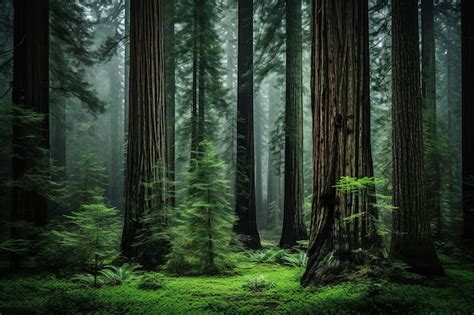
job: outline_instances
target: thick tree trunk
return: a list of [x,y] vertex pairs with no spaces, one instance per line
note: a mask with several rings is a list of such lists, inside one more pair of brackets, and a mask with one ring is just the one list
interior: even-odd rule
[[[175,98],[176,84],[175,80],[176,64],[175,39],[175,23],[176,5],[175,0],[167,0],[165,3],[165,55],[166,63],[165,67],[166,85],[166,117],[168,137],[168,166],[169,178],[172,183],[175,179],[175,103],[176,105]],[[171,201],[174,206],[175,203],[174,192],[171,192]]]
[[247,248],[256,249],[261,247],[256,218],[255,179],[253,116],[253,0],[239,0],[238,5],[238,88],[237,139],[237,160],[236,183],[236,214],[237,220],[234,226],[234,231],[241,236],[244,244]]
[[[19,180],[35,166],[35,159],[38,159],[36,148],[49,149],[49,13],[49,4],[48,0],[29,1],[25,0],[14,0],[14,37],[13,82],[12,99],[14,104],[21,108],[30,110],[45,116],[43,120],[39,123],[25,126],[21,121],[14,120],[13,127],[13,149],[12,170],[13,180]],[[45,225],[47,217],[47,200],[35,191],[28,191],[16,186],[13,190],[12,209],[12,219],[29,221],[37,225]],[[39,138],[33,142],[27,138],[32,135]]]
[[[351,271],[361,261],[354,251],[360,248],[368,249],[377,245],[378,239],[371,215],[376,214],[371,206],[372,198],[362,194],[355,198],[346,193],[336,191],[335,184],[343,175],[358,178],[373,176],[370,139],[369,61],[368,40],[368,0],[315,0],[313,4],[312,91],[313,125],[313,165],[314,169],[313,186],[312,224],[308,253],[309,259],[301,285],[320,284],[337,281],[342,272]],[[357,219],[348,221],[344,219],[357,213],[361,216]]]
[[301,0],[286,0],[286,99],[285,122],[285,176],[283,225],[280,243],[280,247],[290,247],[296,245],[296,242],[307,238],[307,233],[303,221],[304,189],[303,164],[303,117],[302,50],[302,4]]
[[[432,146],[437,143],[436,83],[435,37],[433,0],[421,0],[422,40],[422,59],[422,89],[423,103],[425,119],[425,132],[427,143]],[[436,149],[431,149],[425,157],[425,173],[431,175],[426,177],[427,183],[427,196],[428,208],[431,216],[441,218],[441,209],[439,196],[440,188],[440,174],[438,153]]]
[[430,221],[426,200],[426,188],[424,184],[423,157],[422,114],[420,82],[418,20],[418,5],[416,1],[408,0],[392,0],[392,124],[393,147],[392,151],[393,161],[393,205],[398,208],[394,211],[393,218],[391,252],[392,256],[405,262],[416,272],[427,274],[443,274],[443,269],[438,260],[431,236]]
[[124,228],[122,239],[122,246],[123,254],[127,257],[136,257],[137,249],[133,247],[140,219],[144,213],[152,207],[149,192],[143,184],[155,182],[162,183],[157,195],[153,199],[153,205],[158,205],[159,212],[164,204],[164,196],[166,188],[166,176],[167,142],[165,100],[165,77],[163,5],[164,0],[142,0],[140,1],[132,1],[130,7],[130,57],[129,108],[126,189],[126,198]]
[[463,220],[464,224],[463,233],[464,238],[474,239],[474,123],[474,57],[474,1],[466,0],[461,0],[462,40],[462,156],[463,204]]

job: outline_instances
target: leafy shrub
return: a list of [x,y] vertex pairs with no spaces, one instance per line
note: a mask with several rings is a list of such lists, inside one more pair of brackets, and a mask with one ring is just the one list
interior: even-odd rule
[[99,287],[103,285],[104,283],[102,279],[101,278],[89,273],[84,273],[86,274],[78,274],[74,275],[71,279],[73,282],[92,287]]
[[275,287],[274,283],[268,280],[264,277],[264,276],[260,275],[255,277],[247,278],[245,283],[242,286],[244,289],[255,292],[259,292],[267,290]]
[[299,250],[297,254],[285,254],[282,258],[284,262],[284,263],[296,268],[300,268],[302,269],[306,267],[308,260],[308,258],[306,252]]
[[288,253],[284,250],[277,248],[270,248],[268,249],[264,249],[256,251],[247,251],[245,254],[248,258],[251,261],[257,263],[278,263],[282,262],[283,257]]
[[119,285],[133,277],[137,272],[140,267],[139,265],[126,263],[119,267],[113,266],[108,266],[104,269],[99,272],[102,277],[104,283],[108,285]]
[[164,280],[162,276],[157,274],[150,273],[146,273],[141,279],[138,285],[138,288],[144,290],[158,290],[164,287]]

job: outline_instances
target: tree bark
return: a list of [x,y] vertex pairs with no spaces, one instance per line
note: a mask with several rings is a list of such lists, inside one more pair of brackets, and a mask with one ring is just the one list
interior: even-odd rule
[[[139,225],[139,221],[143,214],[155,205],[160,212],[164,204],[166,185],[167,138],[165,100],[165,76],[163,4],[163,0],[143,0],[130,2],[130,65],[128,133],[126,192],[126,198],[124,228],[122,239],[122,246],[123,254],[127,257],[136,257],[137,249],[133,246]],[[150,193],[144,184],[153,182],[162,184],[158,192],[158,196],[154,196],[153,201],[149,200]]]
[[393,168],[393,205],[398,208],[393,212],[391,254],[396,259],[400,259],[409,265],[413,271],[425,274],[443,274],[443,269],[438,260],[431,236],[430,221],[426,200],[426,188],[424,184],[422,119],[419,56],[418,2],[410,0],[392,0],[392,7],[392,132],[393,142],[392,146]]
[[[313,43],[312,50],[312,88],[313,128],[313,196],[310,242],[308,252],[308,263],[301,282],[304,286],[312,284],[323,284],[337,281],[341,273],[353,270],[355,265],[364,262],[354,251],[360,248],[367,249],[377,246],[378,240],[372,216],[376,213],[370,205],[373,201],[369,195],[363,194],[354,197],[335,189],[336,182],[343,176],[359,178],[373,176],[370,134],[369,63],[368,36],[368,0],[347,1],[343,0],[314,0],[312,10]],[[345,217],[360,214],[358,219],[346,221]]]
[[[29,1],[25,0],[14,0],[14,36],[13,79],[12,101],[17,106],[44,115],[44,119],[39,123],[30,124],[26,126],[20,120],[14,119],[13,128],[13,149],[12,170],[13,180],[20,179],[35,167],[35,159],[39,158],[37,148],[49,150],[49,27],[49,4],[48,0]],[[37,225],[45,225],[47,218],[47,200],[36,191],[29,191],[14,186],[12,204],[12,219],[29,221]],[[34,144],[28,137],[32,135],[38,137]]]
[[[437,140],[436,87],[436,72],[434,15],[433,0],[421,0],[422,38],[422,59],[422,90],[423,102],[425,118],[425,132],[427,143],[431,143],[432,146],[436,144]],[[435,145],[434,147],[425,157],[425,163],[426,174],[430,174],[427,178],[427,196],[428,208],[432,217],[441,217],[441,210],[439,197],[440,189],[440,174],[438,153]]]
[[461,0],[461,7],[462,53],[462,162],[463,198],[463,237],[469,239],[474,239],[474,123],[474,88],[473,84],[474,80],[474,2],[467,0]]
[[303,221],[304,189],[303,164],[303,120],[302,45],[302,4],[301,0],[286,0],[286,98],[285,121],[285,152],[284,197],[284,208],[282,233],[280,241],[280,247],[292,247],[299,241],[307,238],[307,233]]
[[238,84],[237,101],[238,105],[237,122],[237,160],[236,183],[236,214],[237,220],[234,226],[234,231],[242,237],[243,244],[248,248],[257,249],[261,247],[256,218],[255,181],[255,175],[253,117],[253,0],[239,0],[238,5]]

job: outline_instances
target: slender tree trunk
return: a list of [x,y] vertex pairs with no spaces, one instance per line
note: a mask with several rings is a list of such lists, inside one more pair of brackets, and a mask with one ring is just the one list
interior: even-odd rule
[[[368,0],[314,0],[312,9],[313,21],[312,77],[313,137],[313,165],[314,169],[313,186],[312,225],[308,255],[309,259],[302,281],[302,285],[321,284],[337,281],[341,273],[352,270],[363,261],[354,251],[360,248],[370,249],[377,245],[378,239],[371,216],[376,214],[370,205],[373,201],[371,197],[362,194],[355,198],[349,194],[337,191],[334,186],[343,175],[358,178],[373,176],[370,139],[369,61],[368,40]],[[347,221],[344,219],[353,215],[360,215],[359,219]]]
[[462,155],[463,205],[463,220],[464,224],[463,233],[464,238],[470,239],[474,239],[474,123],[474,57],[474,1],[461,0],[462,58]]
[[56,180],[64,180],[66,175],[66,109],[67,99],[58,95],[54,100],[50,100],[50,131],[51,151],[51,155],[54,165],[63,168],[57,175]]
[[422,114],[420,83],[418,21],[418,5],[416,1],[408,0],[392,0],[392,124],[393,147],[392,151],[393,161],[393,202],[396,209],[393,215],[391,254],[394,258],[404,261],[416,272],[427,274],[443,274],[443,269],[438,260],[431,236],[430,221],[426,200],[426,188],[424,184],[423,157]]
[[254,145],[253,94],[253,0],[238,0],[238,88],[237,139],[237,161],[236,184],[236,214],[237,220],[233,231],[242,236],[244,245],[248,248],[257,249],[261,247],[256,218],[255,181]]
[[[280,192],[279,188],[280,179],[275,163],[277,158],[273,151],[270,142],[267,146],[268,155],[267,188],[267,210],[266,229],[271,230],[275,229],[277,222],[278,210],[280,206]],[[271,133],[276,123],[278,115],[278,108],[279,100],[278,93],[275,89],[275,78],[271,78],[268,83],[268,139],[271,140]]]
[[124,72],[125,72],[124,77],[124,115],[123,113],[124,119],[124,126],[125,136],[127,139],[128,127],[128,120],[129,98],[129,75],[130,71],[129,69],[130,57],[129,59],[130,53],[130,0],[125,0],[125,34],[128,38],[128,45],[125,46],[124,63],[125,63]]
[[302,2],[299,0],[286,0],[286,99],[285,122],[285,175],[283,226],[280,242],[280,247],[290,247],[296,245],[296,241],[307,239],[307,233],[303,221],[304,189],[303,164],[303,122],[302,57]]
[[[164,0],[142,0],[131,2],[130,11],[130,48],[129,117],[127,158],[126,197],[124,228],[122,239],[122,246],[123,254],[127,257],[136,257],[137,249],[133,246],[139,226],[139,221],[143,214],[154,206],[158,207],[159,211],[164,204],[164,196],[166,189],[166,176],[167,143],[165,97],[165,76],[163,4]],[[153,182],[162,183],[157,196],[154,196],[153,201],[148,199],[150,193],[143,184]]]
[[[175,179],[175,104],[176,104],[175,100],[176,82],[175,78],[176,66],[175,35],[175,30],[174,32],[175,25],[176,5],[175,0],[167,0],[165,3],[165,55],[166,63],[165,67],[166,85],[166,109],[168,140],[168,166],[169,178],[172,183]],[[174,191],[171,191],[171,203],[175,205]],[[175,187],[172,184],[170,188]]]
[[[14,157],[12,161],[13,180],[19,180],[35,166],[35,161],[38,157],[36,148],[49,149],[49,29],[49,5],[48,0],[29,1],[25,0],[14,0],[14,35],[13,84],[12,97],[13,103],[19,107],[44,115],[44,119],[39,123],[25,126],[21,121],[15,120],[13,126],[13,147]],[[16,186],[13,190],[13,201],[12,218],[16,220],[24,220],[32,222],[38,225],[46,224],[47,212],[47,203],[45,198],[41,196],[35,191],[27,191]],[[31,134],[39,138],[33,143],[28,138]]]
[[199,25],[199,0],[194,0],[193,9],[194,12],[193,17],[193,47],[192,54],[193,58],[192,63],[192,97],[191,120],[191,160],[196,158],[196,152],[198,151],[199,139],[198,120],[199,120],[198,97],[198,89],[199,81],[198,72],[199,64],[198,66],[199,58],[199,34],[200,30]]
[[259,92],[256,99],[256,106],[254,107],[255,125],[254,123],[255,135],[255,176],[256,202],[257,224],[258,228],[265,226],[265,217],[263,201],[263,145],[262,141],[263,137],[263,128],[262,105],[262,98]]
[[108,185],[108,198],[112,206],[121,209],[121,205],[123,189],[123,178],[121,162],[122,162],[121,156],[123,149],[123,139],[119,128],[122,117],[121,113],[122,106],[121,83],[119,69],[118,58],[114,58],[109,65],[109,76],[110,88],[109,92],[110,108],[110,151]]
[[436,87],[436,71],[435,48],[435,38],[433,0],[421,0],[422,40],[422,59],[422,91],[425,120],[425,131],[426,139],[426,143],[434,148],[428,151],[425,157],[425,166],[427,177],[427,198],[428,206],[431,216],[441,218],[441,209],[439,197],[440,187],[440,173],[438,153],[436,146],[437,140]]

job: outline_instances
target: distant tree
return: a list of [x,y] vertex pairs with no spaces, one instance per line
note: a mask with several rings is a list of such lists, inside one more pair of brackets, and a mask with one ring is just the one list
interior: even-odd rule
[[474,53],[474,1],[461,0],[462,61],[462,158],[463,200],[464,226],[464,238],[474,239],[474,128],[472,122],[474,115],[474,89],[472,83],[474,79],[474,61],[472,57]]
[[253,73],[253,0],[239,0],[238,7],[238,62],[237,105],[237,156],[236,191],[236,212],[237,220],[234,227],[234,231],[238,234],[242,236],[245,246],[252,249],[257,249],[261,247],[257,224],[255,189],[255,171],[254,138]]
[[[160,212],[165,204],[164,194],[158,195],[152,200],[146,198],[150,193],[144,183],[156,182],[168,176],[166,172],[167,150],[167,144],[165,98],[165,79],[163,1],[147,0],[143,1],[132,1],[130,5],[130,63],[128,140],[126,170],[126,199],[124,221],[124,228],[122,238],[122,251],[125,256],[131,258],[136,257],[140,249],[133,246],[139,226],[140,219],[147,209],[153,208]],[[158,169],[153,167],[159,164],[165,167]],[[159,205],[151,207],[152,202]],[[166,192],[166,187],[163,187],[162,192]],[[166,186],[166,181],[161,182]]]
[[426,274],[443,274],[443,269],[438,259],[431,236],[430,220],[426,199],[426,192],[423,163],[422,109],[421,104],[419,53],[418,3],[410,0],[392,0],[392,91],[393,151],[393,205],[398,209],[393,213],[392,228],[391,255],[395,258],[404,261],[416,272]]
[[97,113],[103,112],[106,104],[98,98],[94,85],[87,78],[87,68],[99,62],[100,54],[93,49],[94,39],[94,31],[99,23],[90,19],[87,12],[91,5],[90,3],[81,4],[75,1],[64,2],[59,0],[50,0],[49,23],[51,47],[56,48],[50,50],[49,66],[50,80],[50,112],[51,140],[51,155],[55,164],[63,168],[62,172],[58,175],[58,179],[64,179],[67,172],[66,157],[67,127],[68,121],[66,115],[67,104],[73,99],[79,100],[81,105],[87,108],[90,112]]
[[166,117],[168,140],[168,171],[171,181],[174,181],[175,177],[175,129],[176,119],[175,115],[176,105],[176,82],[175,78],[176,74],[176,59],[175,36],[176,3],[175,0],[165,1],[164,7],[165,17],[164,15],[165,25],[165,74],[166,78],[165,82],[166,86]]
[[[373,201],[368,193],[355,200],[335,188],[337,181],[344,176],[359,178],[373,176],[371,151],[370,130],[368,11],[368,0],[347,1],[343,0],[318,0],[313,2],[312,13],[313,44],[312,57],[312,65],[313,149],[313,166],[314,170],[311,232],[308,253],[308,263],[301,282],[304,285],[327,283],[333,281],[344,272],[354,270],[355,266],[364,262],[354,251],[360,248],[370,250],[378,246],[378,238],[372,217],[377,216],[372,206]],[[356,219],[349,223],[346,221],[351,217]]]
[[424,114],[424,127],[425,169],[427,189],[427,196],[428,208],[432,217],[441,217],[440,194],[440,175],[438,139],[437,134],[436,89],[436,64],[435,51],[436,53],[435,40],[434,7],[433,0],[421,0],[421,43],[421,86]]
[[304,191],[303,160],[303,86],[302,63],[302,52],[303,40],[302,35],[303,31],[302,26],[302,1],[298,0],[286,0],[286,92],[285,125],[285,164],[284,209],[282,235],[280,241],[280,247],[290,247],[296,244],[297,241],[307,239],[307,234],[303,219]]

